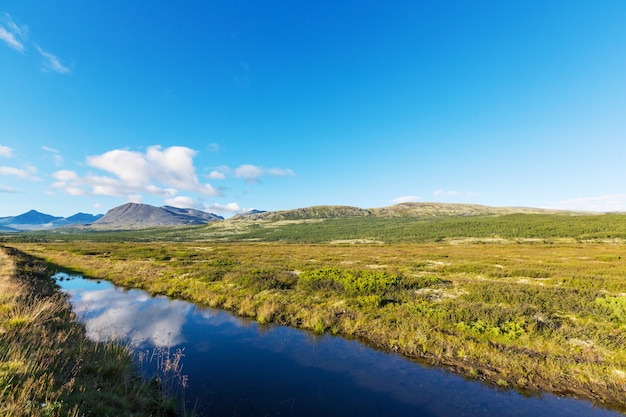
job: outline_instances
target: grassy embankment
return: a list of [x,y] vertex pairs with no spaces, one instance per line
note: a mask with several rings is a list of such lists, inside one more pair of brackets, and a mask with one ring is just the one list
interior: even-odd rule
[[268,243],[100,243],[82,242],[16,244],[20,249],[58,265],[122,285],[230,310],[240,315],[252,317],[262,323],[280,323],[311,330],[361,338],[371,344],[452,369],[467,376],[507,387],[536,392],[542,390],[581,397],[622,410],[626,409],[626,248],[623,244],[596,243],[457,244],[443,243],[376,245],[312,245]]
[[84,328],[76,322],[65,296],[59,293],[50,278],[45,263],[28,258],[14,250],[0,247],[0,414],[4,416],[159,416],[172,415],[177,402],[165,398],[155,385],[141,379],[133,365],[131,354],[127,347],[115,343],[97,344],[86,339]]

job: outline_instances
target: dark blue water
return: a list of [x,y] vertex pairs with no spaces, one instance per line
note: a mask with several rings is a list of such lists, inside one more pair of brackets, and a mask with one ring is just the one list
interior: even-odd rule
[[161,297],[152,297],[143,291],[118,289],[106,281],[94,281],[59,273],[55,277],[63,290],[69,292],[74,310],[86,326],[89,338],[103,342],[114,338],[128,342],[137,352],[174,351],[183,349],[182,372],[187,378],[184,400],[189,408],[195,408],[201,415],[220,416],[453,416],[533,416],[618,416],[622,414],[594,407],[590,402],[558,397],[551,395],[525,397],[513,391],[502,391],[475,381],[468,381],[444,370],[427,368],[397,355],[371,349],[356,341],[329,336],[315,336],[307,332],[281,326],[262,326],[219,310],[200,308],[189,303]]

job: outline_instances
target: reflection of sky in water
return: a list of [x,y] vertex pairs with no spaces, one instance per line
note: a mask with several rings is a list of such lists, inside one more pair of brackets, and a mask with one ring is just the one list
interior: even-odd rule
[[318,337],[306,332],[279,326],[261,326],[222,311],[198,308],[191,304],[162,297],[152,298],[142,291],[117,289],[109,283],[72,278],[58,283],[71,294],[74,310],[86,324],[89,337],[99,341],[114,338],[130,341],[134,347],[185,347],[184,373],[188,374],[190,385],[186,396],[210,404],[211,415],[263,415],[400,415],[433,416],[611,416],[620,414],[594,408],[586,402],[552,396],[525,398],[514,392],[502,392],[476,382],[469,382],[448,372],[419,366],[397,355],[380,352],[357,342],[327,335]]
[[107,282],[98,283],[93,281],[80,288],[81,281],[87,280],[72,279],[58,282],[61,286],[71,294],[74,311],[85,322],[88,338],[99,341],[115,339],[126,340],[136,347],[151,345],[158,347],[176,346],[187,341],[182,333],[182,328],[193,306],[188,303],[162,298],[152,298],[144,292],[135,290],[127,291],[117,288]]
[[[300,369],[319,369],[325,372],[348,377],[349,381],[369,392],[379,394],[384,398],[389,397],[420,410],[418,416],[489,416],[532,417],[545,415],[590,417],[595,416],[619,416],[619,413],[596,408],[589,402],[549,395],[529,397],[524,397],[514,391],[505,391],[496,389],[479,382],[466,380],[445,370],[424,367],[398,355],[379,351],[356,341],[328,335],[319,336],[280,326],[260,326],[254,323],[247,332],[241,332],[241,343],[251,344],[256,348],[280,354],[296,363]],[[346,387],[336,387],[341,391],[351,391]],[[327,376],[318,383],[328,383]]]

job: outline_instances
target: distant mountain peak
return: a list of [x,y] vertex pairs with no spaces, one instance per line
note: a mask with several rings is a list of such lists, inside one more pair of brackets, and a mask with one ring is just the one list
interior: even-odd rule
[[101,218],[92,224],[92,227],[98,228],[119,229],[138,229],[165,226],[198,225],[207,223],[219,220],[223,220],[223,217],[210,213],[195,209],[181,208],[170,206],[156,207],[151,205],[139,203],[127,203],[110,210]]
[[32,225],[41,224],[46,224],[52,222],[56,220],[62,219],[62,217],[58,217],[47,214],[42,213],[35,210],[31,210],[27,212],[12,218],[12,224],[34,224]]
[[46,229],[50,229],[64,226],[88,224],[97,220],[103,215],[93,215],[82,213],[78,213],[67,218],[60,217],[42,213],[36,210],[29,210],[28,212],[15,216],[0,218],[0,230],[9,231],[39,230]]

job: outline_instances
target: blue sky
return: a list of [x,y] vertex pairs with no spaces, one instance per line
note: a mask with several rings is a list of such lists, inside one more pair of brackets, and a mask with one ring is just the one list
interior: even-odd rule
[[404,201],[431,201],[603,211],[626,210],[626,4],[623,0],[583,1],[262,1],[223,1],[145,2],[77,0],[54,1],[10,0],[0,4],[0,216],[16,215],[31,209],[65,217],[78,212],[101,213],[129,201],[200,208],[227,216],[252,208],[274,210],[323,204],[380,207]]

